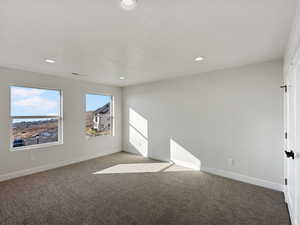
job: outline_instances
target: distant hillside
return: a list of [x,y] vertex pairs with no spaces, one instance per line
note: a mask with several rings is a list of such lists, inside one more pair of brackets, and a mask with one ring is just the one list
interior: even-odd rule
[[54,119],[50,120],[43,120],[39,121],[23,122],[13,123],[13,135],[15,139],[24,139],[36,136],[37,135],[39,135],[45,132],[52,132],[57,133],[58,125],[58,121]]
[[86,127],[92,127],[93,123],[93,115],[94,111],[89,111],[85,113],[86,121]]

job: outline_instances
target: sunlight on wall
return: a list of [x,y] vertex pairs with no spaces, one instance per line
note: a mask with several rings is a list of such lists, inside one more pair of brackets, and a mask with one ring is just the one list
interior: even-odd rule
[[132,109],[130,107],[129,112],[129,124],[132,126],[146,138],[148,138],[148,121],[142,116],[136,112]]
[[146,157],[147,155],[148,157],[148,121],[142,116],[130,108],[129,111],[129,141],[132,146],[142,155]]
[[170,139],[170,160],[176,164],[182,166],[193,169],[200,170],[201,166],[201,164],[200,160],[193,155],[187,150],[172,139]]
[[147,139],[140,134],[136,129],[131,126],[129,126],[129,141],[132,146],[142,155],[146,157],[148,156],[148,143]]

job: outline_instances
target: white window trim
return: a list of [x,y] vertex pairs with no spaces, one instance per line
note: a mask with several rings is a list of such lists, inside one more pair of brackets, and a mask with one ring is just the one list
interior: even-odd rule
[[[10,85],[9,92],[10,100],[10,151],[14,152],[17,151],[27,150],[43,148],[49,147],[57,145],[62,145],[63,143],[63,110],[63,97],[62,90],[49,88],[44,88],[30,87],[22,85]],[[59,115],[55,116],[45,116],[41,115],[37,116],[11,116],[11,104],[12,106],[11,97],[11,87],[30,88],[37,89],[54,91],[58,91],[60,95],[60,108]],[[30,145],[26,146],[17,147],[13,147],[13,140],[14,142],[13,133],[13,120],[16,119],[57,119],[58,121],[58,141],[56,142],[51,142],[47,143]]]
[[[86,113],[86,104],[87,104],[86,100],[86,96],[89,95],[98,95],[107,96],[111,97],[111,104],[110,117],[112,122],[111,127],[111,134],[109,135],[101,135],[92,137],[87,135],[84,129],[84,133],[87,140],[94,139],[94,138],[113,137],[115,136],[115,96],[111,94],[107,94],[91,92],[86,92],[84,95],[84,113]],[[86,122],[85,120],[84,122]],[[84,127],[85,129],[85,126]]]

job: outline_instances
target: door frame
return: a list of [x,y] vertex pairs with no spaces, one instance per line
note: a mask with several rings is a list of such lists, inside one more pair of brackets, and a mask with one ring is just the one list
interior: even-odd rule
[[[289,86],[293,86],[295,88],[294,93],[295,91],[295,122],[295,133],[293,150],[295,153],[295,159],[293,162],[292,160],[294,172],[292,175],[294,180],[294,187],[295,192],[293,197],[289,192],[288,185],[284,184],[284,192],[285,200],[287,204],[289,212],[292,225],[300,225],[300,204],[299,200],[300,188],[300,177],[297,178],[297,172],[300,172],[299,151],[298,146],[300,142],[296,140],[300,138],[300,134],[297,135],[297,130],[300,130],[300,120],[298,123],[297,117],[297,113],[300,114],[300,89],[297,90],[297,74],[294,74],[295,78],[294,82],[290,83],[289,77],[293,73],[297,73],[297,67],[300,67],[300,45],[296,50],[291,63],[288,64],[284,71],[284,84],[287,85],[287,92],[284,93],[284,132],[289,132],[289,100],[290,102],[289,95]],[[284,154],[284,179],[288,179],[286,184],[289,184],[289,180],[288,167],[291,159],[288,159]],[[288,142],[289,134],[287,138],[284,137],[284,150],[290,151]],[[300,73],[298,76],[300,77]]]

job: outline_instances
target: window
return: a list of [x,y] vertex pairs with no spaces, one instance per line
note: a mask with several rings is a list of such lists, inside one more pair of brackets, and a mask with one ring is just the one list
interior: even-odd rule
[[86,94],[86,123],[85,130],[86,134],[88,137],[113,135],[113,129],[112,131],[113,123],[113,97],[104,95]]
[[11,142],[11,147],[15,150],[21,149],[27,146],[39,146],[47,144],[56,144],[62,142],[61,131],[62,118],[61,115],[61,92],[58,90],[50,90],[34,88],[20,87],[13,86],[10,88],[11,94],[11,125],[12,129]]

